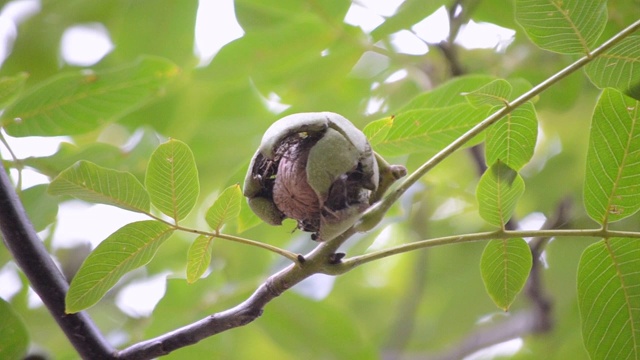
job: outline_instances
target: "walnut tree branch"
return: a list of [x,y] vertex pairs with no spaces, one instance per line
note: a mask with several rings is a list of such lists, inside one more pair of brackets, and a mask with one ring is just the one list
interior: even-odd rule
[[112,359],[115,349],[106,341],[97,327],[86,313],[65,314],[65,298],[68,287],[68,283],[51,258],[30,222],[7,174],[4,169],[0,169],[0,228],[5,244],[18,265],[24,273],[32,286],[72,344],[81,356],[86,359]]
[[198,321],[155,338],[138,343],[118,352],[116,359],[125,360],[135,360],[148,359],[164,355],[180,348],[194,344],[206,338],[231,329],[249,324],[258,318],[262,313],[265,305],[296,284],[314,274],[327,272],[326,268],[333,266],[330,261],[330,254],[328,248],[320,245],[304,257],[304,261],[299,264],[293,264],[268,278],[247,300],[232,308],[206,317]]

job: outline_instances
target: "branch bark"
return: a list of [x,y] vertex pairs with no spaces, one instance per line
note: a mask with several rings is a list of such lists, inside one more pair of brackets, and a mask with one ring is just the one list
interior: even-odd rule
[[17,263],[24,273],[32,286],[72,344],[82,357],[86,359],[112,359],[116,350],[106,342],[100,331],[86,313],[65,314],[65,298],[68,287],[67,281],[50,256],[29,220],[21,203],[6,172],[2,169],[0,173],[0,228],[5,244]]
[[[303,268],[293,264],[268,278],[247,300],[232,308],[209,316],[198,321],[155,338],[138,343],[119,352],[116,358],[123,360],[137,360],[148,359],[164,355],[180,348],[194,344],[206,338],[231,329],[249,324],[258,318],[262,313],[265,305],[293,286],[316,272],[316,268]],[[310,261],[304,263],[318,263],[319,258],[324,255],[314,250],[310,256]]]

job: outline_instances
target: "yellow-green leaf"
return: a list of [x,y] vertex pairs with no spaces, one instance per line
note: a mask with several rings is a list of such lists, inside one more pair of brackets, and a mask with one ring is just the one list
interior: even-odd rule
[[586,54],[590,52],[605,28],[607,17],[606,0],[516,0],[515,16],[517,20],[534,43],[544,49],[565,54]]
[[640,209],[640,156],[640,102],[628,97],[614,89],[608,88],[603,91],[597,104],[593,115],[588,148],[584,192],[584,200],[586,209],[589,216],[601,224],[617,221],[632,215]]
[[377,144],[384,140],[393,124],[394,120],[394,116],[390,116],[385,118],[373,121],[369,123],[364,127],[363,132],[367,138],[371,146],[376,147]]
[[213,204],[208,210],[206,214],[206,220],[210,227],[216,231],[220,231],[223,225],[228,222],[239,217],[241,206],[241,202],[243,198],[242,192],[239,185],[235,184],[225,189],[218,197]]
[[531,251],[527,243],[521,238],[514,238],[510,239],[505,239],[493,240],[488,243],[483,252],[480,265],[482,278],[488,293],[496,305],[505,311],[507,311],[524,286],[529,275],[532,265],[532,258]]
[[204,235],[199,235],[194,241],[188,250],[186,274],[187,274],[187,283],[193,283],[201,277],[209,266],[211,261],[211,247],[213,243],[213,237]]
[[585,71],[593,83],[597,86],[602,88],[607,87],[613,87],[621,91],[635,99],[640,101],[640,35],[631,35],[621,41],[603,54],[600,55],[585,67]]
[[384,156],[398,156],[418,152],[435,153],[445,147],[485,118],[487,112],[481,111],[466,103],[440,108],[429,108],[405,111],[395,116],[393,123],[384,140],[377,142],[375,150]]
[[497,79],[473,91],[463,94],[467,99],[469,103],[475,107],[479,107],[485,105],[497,106],[498,105],[503,105],[508,102],[512,89],[512,88],[509,82],[503,79]]
[[145,184],[150,196],[152,204],[165,214],[173,218],[177,222],[186,217],[196,204],[200,189],[197,169],[193,153],[186,144],[172,138],[158,147],[152,155],[148,165],[145,180]]
[[3,321],[0,321],[0,358],[10,360],[17,359],[24,359],[29,347],[29,333],[24,322],[17,312],[12,307],[10,304],[0,297],[0,317]]
[[538,126],[537,117],[533,104],[529,102],[519,107],[508,114],[493,125],[486,131],[486,141],[485,145],[486,163],[490,166],[500,161],[515,170],[519,170],[530,161],[533,155],[537,138]]
[[159,95],[163,87],[178,74],[178,69],[173,63],[159,58],[145,57],[133,64],[121,68],[92,72],[84,70],[62,74],[53,78],[21,96],[7,108],[0,119],[0,122],[10,136],[32,136],[36,135],[49,136],[81,134],[95,129],[107,123],[111,122],[140,107]]
[[59,174],[49,185],[49,193],[53,195],[69,195],[85,201],[113,205],[125,209],[138,212],[148,213],[150,209],[150,202],[148,193],[139,181],[130,173],[104,168],[87,161],[79,161]]
[[66,313],[75,313],[92,306],[100,300],[117,282],[124,274],[148,263],[152,259],[160,245],[172,234],[173,228],[163,223],[151,220],[129,223],[118,230],[98,245],[94,251],[87,257],[73,279],[66,297]]
[[18,97],[22,91],[28,77],[28,73],[22,72],[14,76],[0,78],[0,108],[4,108]]
[[592,360],[625,359],[640,359],[640,282],[640,240],[631,238],[613,238],[602,240],[589,246],[583,253],[579,263],[577,284],[578,288],[578,299],[582,324],[582,333],[584,344]]
[[499,161],[494,164],[484,173],[479,182],[476,194],[479,205],[479,210],[480,216],[490,224],[499,227],[503,227],[510,219],[515,209],[517,202],[524,192],[525,188],[524,181],[518,173],[502,162]]

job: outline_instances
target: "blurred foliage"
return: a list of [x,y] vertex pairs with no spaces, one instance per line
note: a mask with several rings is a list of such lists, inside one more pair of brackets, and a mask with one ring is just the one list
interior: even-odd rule
[[[344,22],[348,10],[359,2],[289,0],[285,1],[235,0],[235,13],[245,35],[225,45],[208,64],[198,65],[199,59],[194,54],[197,1],[119,0],[108,1],[40,0],[40,10],[20,23],[9,55],[0,68],[1,101],[11,100],[4,90],[9,87],[29,93],[62,74],[90,74],[129,68],[143,57],[161,57],[178,67],[162,89],[150,95],[146,107],[117,108],[118,122],[105,124],[99,118],[84,132],[69,138],[52,157],[30,157],[18,163],[4,158],[8,166],[26,166],[52,178],[80,159],[133,174],[141,183],[153,149],[166,138],[178,139],[190,146],[197,165],[201,193],[194,210],[181,224],[204,228],[203,216],[221,190],[240,182],[264,130],[283,114],[312,111],[333,111],[345,116],[361,128],[375,119],[387,120],[405,109],[470,105],[458,94],[506,77],[513,89],[512,98],[569,64],[574,57],[545,51],[533,45],[514,19],[514,4],[500,0],[466,1],[406,1],[371,32]],[[379,358],[385,353],[431,354],[454,348],[471,333],[497,323],[530,306],[525,296],[516,298],[507,314],[498,311],[484,289],[479,266],[484,243],[472,243],[434,248],[392,257],[363,266],[332,281],[323,276],[314,276],[268,305],[263,316],[251,325],[223,333],[171,354],[166,358],[269,358],[288,359],[311,358],[363,359]],[[169,331],[242,302],[267,276],[285,265],[275,255],[253,247],[214,239],[210,275],[190,285],[186,280],[187,252],[195,236],[176,234],[162,246],[144,270],[128,274],[89,313],[113,344],[119,348]],[[590,122],[598,91],[582,73],[574,74],[542,94],[536,103],[539,131],[535,154],[520,172],[527,187],[514,210],[514,217],[530,228],[532,215],[551,216],[562,199],[573,202],[570,227],[596,227],[581,205]],[[492,229],[479,216],[474,193],[479,179],[471,153],[464,151],[452,155],[405,195],[383,226],[350,241],[351,249],[365,251],[433,237]],[[582,341],[575,279],[581,252],[594,241],[582,238],[553,239],[544,252],[543,287],[554,303],[554,326],[550,331],[526,337],[515,359],[583,359],[587,357]],[[473,76],[478,86],[466,89],[453,82],[428,95],[417,96],[451,79],[452,63],[444,45],[430,44],[427,55],[404,54],[391,45],[391,35],[414,26],[440,7],[462,3],[462,15],[453,20],[454,30],[468,20],[483,21],[517,30],[513,41],[506,49],[467,49],[451,44],[463,72]],[[20,274],[22,288],[1,306],[12,314],[12,321],[23,322],[29,335],[20,334],[19,342],[31,341],[30,352],[62,360],[78,357],[44,307],[29,305],[28,283]],[[109,34],[115,49],[88,70],[67,64],[61,55],[61,34],[73,25],[101,23]],[[166,292],[150,317],[132,317],[113,304],[117,294],[128,282],[168,273]],[[302,253],[313,246],[306,235],[292,234],[293,221],[276,228],[262,224],[249,228],[242,220],[258,224],[253,217],[240,215],[242,236]],[[49,196],[41,186],[23,190],[21,197],[38,230],[55,231],[56,204],[68,199]],[[597,44],[639,18],[640,4],[637,0],[609,0],[608,21]],[[433,143],[422,148],[389,152],[394,163],[405,163],[411,172],[428,158]],[[64,265],[78,262],[67,249],[51,247],[51,254]],[[640,231],[640,215],[636,214],[611,226]],[[15,273],[5,246],[0,247],[0,266]],[[282,113],[273,112],[267,100],[273,99],[290,106]],[[406,312],[406,297],[415,298],[415,308]],[[402,69],[407,75],[391,82],[388,78]],[[633,49],[620,52],[637,54]]]

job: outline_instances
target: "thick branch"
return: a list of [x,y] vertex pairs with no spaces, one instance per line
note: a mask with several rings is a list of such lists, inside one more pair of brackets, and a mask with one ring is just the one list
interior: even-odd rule
[[117,359],[136,360],[153,358],[164,355],[180,348],[194,344],[206,338],[228,330],[248,324],[255,320],[261,315],[266,304],[301,281],[316,273],[325,272],[324,268],[333,266],[329,263],[330,257],[325,247],[319,246],[304,258],[302,264],[293,264],[281,271],[273,275],[254,292],[247,300],[232,308],[209,316],[203,319],[155,338],[141,342],[121,351],[117,355]]
[[65,314],[65,297],[68,287],[68,283],[51,258],[27,217],[24,209],[4,169],[0,169],[0,229],[5,243],[15,260],[26,276],[34,289],[75,348],[84,359],[112,359],[115,351],[105,340],[99,330],[86,313]]

